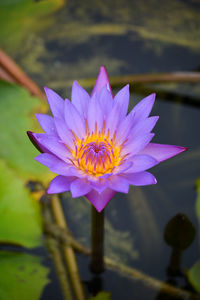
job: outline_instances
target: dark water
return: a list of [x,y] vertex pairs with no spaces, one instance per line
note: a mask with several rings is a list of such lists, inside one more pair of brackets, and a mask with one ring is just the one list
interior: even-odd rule
[[[106,65],[109,75],[114,76],[126,74],[177,71],[198,70],[200,63],[199,42],[197,38],[199,28],[200,7],[198,1],[175,1],[163,4],[162,9],[159,1],[121,1],[103,1],[102,3],[76,0],[72,2],[68,1],[64,7],[52,15],[48,27],[28,37],[23,49],[15,53],[18,62],[40,86],[45,85],[56,90],[64,96],[70,97],[70,88],[65,82],[70,79],[86,78],[96,76],[100,65]],[[182,253],[181,270],[191,267],[199,257],[199,229],[195,209],[196,192],[195,187],[195,182],[200,173],[200,158],[199,129],[200,111],[199,86],[195,84],[165,85],[148,86],[138,87],[133,85],[130,104],[130,109],[152,89],[157,93],[157,99],[152,114],[160,116],[155,132],[154,142],[184,146],[190,148],[187,152],[161,164],[152,170],[158,181],[157,185],[146,187],[132,187],[128,195],[118,193],[106,209],[106,255],[164,281],[173,280],[174,284],[180,287],[185,287],[186,283],[184,276],[174,277],[167,275],[167,270],[172,250],[163,239],[165,227],[169,220],[179,213],[186,214],[196,228],[196,238],[190,247]],[[162,293],[147,287],[141,282],[134,281],[116,273],[108,270],[98,278],[94,278],[88,269],[89,259],[79,254],[78,259],[82,279],[88,293],[103,290],[111,292],[112,299],[162,299]],[[62,200],[70,228],[74,234],[80,241],[89,246],[90,236],[90,206],[82,199],[71,199],[69,195],[63,195]],[[62,299],[62,295],[53,265],[49,256],[43,248],[40,253],[44,256],[44,261],[51,269],[51,283],[45,288],[41,300]]]

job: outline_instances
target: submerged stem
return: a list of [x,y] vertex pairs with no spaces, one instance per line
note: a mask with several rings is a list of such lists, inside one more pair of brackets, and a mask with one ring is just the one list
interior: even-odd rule
[[[68,269],[74,290],[75,295],[77,300],[83,300],[85,299],[85,295],[78,267],[75,256],[74,251],[70,244],[67,244],[62,246],[64,256]],[[57,196],[53,196],[51,200],[51,204],[52,210],[55,220],[56,223],[59,227],[67,230],[68,229],[65,217],[61,206],[60,201]]]
[[[48,236],[46,238],[46,245],[52,256],[54,263],[58,276],[62,290],[64,298],[64,299],[69,300],[73,300],[73,297],[71,289],[70,282],[65,269],[63,262],[61,253],[59,248],[59,244],[57,240]],[[52,222],[51,214],[49,209],[46,205],[43,212],[44,224],[46,226]]]
[[91,247],[92,251],[91,256],[91,261],[90,268],[93,273],[98,274],[103,272],[104,270],[104,210],[100,212],[96,212],[98,211],[92,205],[91,225]]
[[[200,296],[190,291],[182,289],[177,287],[161,281],[146,274],[134,268],[130,267],[118,262],[116,262],[109,258],[104,257],[104,262],[106,267],[125,276],[130,279],[136,280],[142,282],[145,286],[149,286],[152,289],[158,291],[162,290],[162,291],[170,296],[174,297],[178,299],[189,299],[200,300]],[[91,251],[78,242],[71,234],[68,230],[56,226],[50,227],[48,226],[49,233],[51,234],[53,238],[57,240],[62,241],[62,243],[70,243],[73,248],[77,251],[85,255],[91,255]]]

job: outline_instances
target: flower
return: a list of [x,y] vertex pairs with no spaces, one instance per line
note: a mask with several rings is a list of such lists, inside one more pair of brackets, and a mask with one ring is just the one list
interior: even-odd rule
[[37,161],[46,166],[53,172],[59,175],[52,180],[48,189],[48,194],[65,192],[70,190],[73,197],[79,197],[85,195],[98,211],[100,212],[113,197],[116,192],[128,193],[130,184],[137,186],[148,185],[157,183],[156,178],[146,170],[165,160],[170,158],[186,150],[184,147],[151,143],[151,141],[154,135],[151,131],[158,120],[158,116],[149,117],[155,98],[154,93],[140,101],[127,116],[129,101],[129,85],[127,85],[118,92],[114,98],[112,93],[106,69],[102,66],[93,90],[91,96],[75,81],[72,88],[71,102],[67,99],[63,100],[62,98],[49,88],[45,88],[47,98],[53,117],[48,115],[40,114],[35,115],[45,133],[36,133],[28,132],[29,137],[36,146],[42,153],[35,158]]

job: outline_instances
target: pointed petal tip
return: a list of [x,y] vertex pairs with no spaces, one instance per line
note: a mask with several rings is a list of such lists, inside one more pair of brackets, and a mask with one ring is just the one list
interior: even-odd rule
[[43,89],[48,91],[49,89],[51,92],[52,89],[46,86],[43,86]]
[[[108,74],[106,69],[105,66],[101,66],[99,72],[98,76],[91,94],[92,97],[95,92],[98,94],[105,85],[107,85],[109,90],[110,90],[111,94],[112,92],[109,80]],[[112,95],[113,97],[113,94]]]
[[129,93],[129,90],[130,86],[131,85],[127,84],[121,88],[120,91],[124,91]]
[[44,86],[43,87],[44,91],[46,92],[50,89],[48,87]]
[[46,192],[48,194],[54,194],[54,193],[51,189],[50,187],[49,187]]
[[164,144],[150,143],[139,153],[141,154],[145,154],[149,155],[153,157],[160,162],[164,161],[173,157],[183,152],[188,150],[188,148],[179,146]]
[[46,192],[48,195],[51,194],[57,194],[61,192],[57,192],[53,190],[55,189],[51,186],[51,183],[50,185],[46,191]]
[[107,82],[108,81],[109,82],[107,70],[105,66],[100,66],[99,73],[97,79],[100,77],[101,80],[102,78]]
[[32,143],[36,148],[39,152],[43,153],[46,152],[50,152],[42,145],[41,145],[37,139],[36,134],[30,131],[27,131],[27,134],[29,138]]
[[32,134],[32,132],[31,131],[27,131],[27,134],[28,136]]
[[151,104],[152,102],[152,107],[154,103],[156,98],[156,93],[153,93],[144,98],[145,99],[149,101],[150,101]]
[[78,80],[74,80],[72,86],[72,87],[78,85],[79,86],[78,82],[76,81]]
[[101,212],[112,198],[113,198],[116,193],[117,192],[108,188],[101,193],[100,194],[94,190],[93,190],[84,196],[91,202],[91,203],[96,209],[99,212]]
[[100,213],[102,210],[103,212],[103,210],[107,204],[107,203],[102,205],[96,204],[98,203],[93,203],[89,200],[93,206],[97,211],[98,212]]
[[104,208],[104,207],[99,208],[94,205],[93,205],[98,212],[100,213]]
[[35,113],[35,116],[38,122],[39,122],[39,119],[41,114],[37,113]]
[[181,153],[186,151],[190,148],[186,147],[178,146],[173,146],[176,147],[177,151],[178,152],[174,153],[174,155],[172,157],[176,155],[181,154]]
[[107,73],[106,67],[103,65],[101,66],[100,67],[100,72],[103,72]]
[[181,148],[181,152],[183,152],[189,150],[189,148],[187,147],[179,147]]

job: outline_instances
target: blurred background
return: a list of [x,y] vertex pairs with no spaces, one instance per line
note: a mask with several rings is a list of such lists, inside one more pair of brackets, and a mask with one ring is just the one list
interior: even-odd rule
[[[182,299],[188,297],[199,299],[200,287],[199,233],[200,215],[200,141],[199,131],[200,127],[200,0],[176,0],[172,1],[142,0],[73,1],[61,0],[0,0],[0,81],[0,258],[0,300],[40,300],[66,299],[49,245],[49,236],[44,230],[44,214],[40,199],[53,175],[44,167],[35,162],[34,158],[38,153],[26,136],[26,130],[43,131],[38,127],[34,114],[48,112],[48,107],[41,89],[46,86],[54,90],[64,98],[70,98],[72,84],[75,79],[90,92],[101,65],[105,65],[109,75],[114,94],[126,83],[130,83],[131,91],[130,109],[140,100],[154,91],[158,96],[151,115],[159,115],[160,119],[155,129],[155,142],[178,145],[190,148],[187,152],[156,167],[152,171],[158,181],[157,185],[145,187],[132,187],[128,195],[118,193],[107,207],[105,228],[106,232],[105,254],[119,264],[138,269],[154,281],[150,286],[146,277],[138,281],[123,272],[107,270],[99,277],[93,276],[88,267],[89,258],[81,254],[76,255],[85,292],[88,298],[93,297],[102,290],[99,300],[118,299]],[[60,196],[69,228],[76,239],[86,247],[90,247],[90,205],[84,198],[74,199],[67,193]],[[161,286],[165,281],[178,289],[173,293],[163,291]],[[184,288],[183,295],[177,292]],[[161,283],[156,286],[156,279]]]

